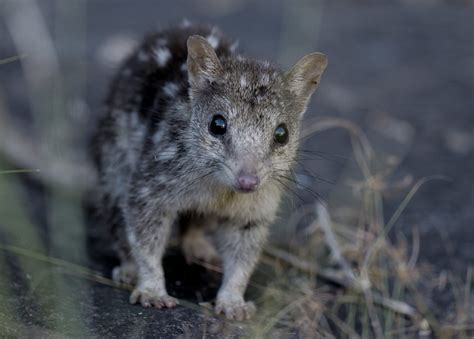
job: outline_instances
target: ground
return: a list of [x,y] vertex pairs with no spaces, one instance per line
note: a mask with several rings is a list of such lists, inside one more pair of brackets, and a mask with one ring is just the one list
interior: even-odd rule
[[[194,2],[114,1],[102,0],[67,6],[62,1],[42,1],[40,9],[52,34],[61,69],[61,90],[54,84],[44,90],[42,80],[28,78],[28,74],[42,75],[38,64],[14,62],[0,65],[2,80],[0,98],[18,127],[29,137],[42,134],[53,140],[63,138],[80,148],[90,134],[94,113],[99,110],[117,60],[143,33],[187,18],[192,21],[213,23],[240,41],[241,49],[253,57],[275,60],[287,67],[307,52],[321,51],[328,55],[329,66],[308,111],[307,121],[323,116],[349,119],[365,132],[378,154],[393,156],[397,165],[388,181],[413,182],[425,177],[441,176],[423,185],[399,218],[390,235],[395,241],[404,234],[410,243],[416,232],[420,240],[419,263],[436,272],[450,271],[462,282],[474,260],[472,224],[474,220],[474,95],[474,20],[474,7],[469,1],[298,1],[222,1],[202,0]],[[207,314],[196,302],[213,300],[220,277],[197,265],[187,266],[177,250],[171,251],[165,262],[169,290],[186,303],[173,310],[151,310],[127,304],[128,292],[111,286],[109,280],[103,279],[114,262],[95,240],[95,226],[85,220],[80,197],[58,188],[45,187],[26,175],[3,174],[0,180],[0,238],[2,242],[0,284],[1,288],[0,333],[18,335],[23,334],[103,336],[158,336],[162,337],[239,334],[246,329],[239,324],[227,324]],[[317,150],[328,156],[305,161],[305,166],[333,185],[320,180],[310,185],[335,209],[339,205],[348,179],[357,170],[346,131],[331,130],[311,137],[304,143],[304,149]],[[18,54],[18,36],[23,33],[6,6],[0,7],[0,60]],[[74,137],[41,121],[32,130],[30,121],[41,110],[51,110],[51,121],[58,121],[56,96],[59,90],[66,99],[60,105],[70,108],[67,122],[73,123]],[[385,198],[384,213],[387,219],[395,210],[405,194],[396,190]],[[452,296],[439,290],[433,303],[444,310],[439,313],[448,318],[452,306]],[[274,242],[281,244],[288,215],[284,213],[275,228]],[[41,60],[43,44],[23,38],[32,47],[32,60]],[[6,157],[0,169],[16,168]],[[282,334],[298,336],[288,325]],[[63,157],[64,149],[53,143],[53,149]],[[38,250],[62,261],[55,261],[39,255]],[[96,271],[83,271],[84,266]]]

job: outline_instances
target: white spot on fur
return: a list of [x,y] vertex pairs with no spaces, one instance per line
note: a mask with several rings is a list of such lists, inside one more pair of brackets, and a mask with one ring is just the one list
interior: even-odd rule
[[219,34],[219,30],[215,27],[213,27],[209,36],[207,36],[207,40],[210,45],[215,49],[219,46],[220,41],[218,36]]
[[128,126],[128,141],[129,145],[127,153],[128,159],[131,164],[135,164],[138,158],[138,154],[140,154],[140,150],[143,143],[146,127],[140,123],[139,116],[137,112],[131,112],[129,121]]
[[142,197],[148,197],[150,194],[150,188],[146,186],[144,186],[140,188],[139,193]]
[[181,71],[183,72],[187,72],[187,63],[183,63],[180,68]]
[[231,48],[229,48],[232,53],[234,53],[237,49],[239,45],[239,41],[238,40],[234,42],[230,47]]
[[247,87],[248,83],[246,78],[245,75],[241,75],[240,80],[240,86],[244,88]]
[[159,160],[164,161],[170,160],[174,158],[176,155],[177,151],[177,147],[174,145],[170,145],[170,146],[162,151],[158,156]]
[[219,42],[220,42],[218,37],[213,34],[215,33],[213,33],[207,37],[207,40],[211,46],[215,49],[219,46]]
[[157,132],[153,135],[153,141],[155,145],[158,145],[161,141],[164,133],[162,127],[161,129],[159,128]]
[[160,47],[156,49],[155,50],[155,59],[159,67],[164,67],[171,57],[171,54],[169,49],[164,47]]
[[157,181],[160,183],[165,183],[169,182],[170,178],[168,175],[164,174],[161,175],[157,177]]
[[145,134],[145,125],[140,124],[139,117],[137,112],[129,112],[117,111],[118,114],[120,114],[117,119],[118,136],[117,141],[118,147],[126,153],[128,164],[135,164],[142,145]]
[[134,232],[126,232],[127,239],[129,243],[135,245],[136,243],[136,238]]
[[164,94],[170,97],[174,97],[177,95],[179,88],[179,86],[172,82],[168,82],[163,86],[163,90]]
[[132,36],[125,34],[120,34],[107,39],[101,43],[97,55],[98,61],[105,67],[112,69],[119,66],[119,65],[136,46],[137,45],[137,41],[134,36]]

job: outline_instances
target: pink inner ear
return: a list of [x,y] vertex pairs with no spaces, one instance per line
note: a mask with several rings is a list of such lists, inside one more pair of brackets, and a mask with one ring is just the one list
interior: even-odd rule
[[289,81],[290,90],[300,97],[299,100],[303,101],[307,101],[319,84],[320,78],[326,66],[327,62],[325,56],[321,56],[320,54],[310,54],[310,55],[303,57],[292,69],[287,76]]
[[293,67],[288,74],[289,83],[294,85],[293,91],[298,92],[302,94],[306,91],[310,91],[315,89],[313,87],[319,83],[319,80],[327,65],[327,58],[324,54],[318,53],[312,53],[301,58]]

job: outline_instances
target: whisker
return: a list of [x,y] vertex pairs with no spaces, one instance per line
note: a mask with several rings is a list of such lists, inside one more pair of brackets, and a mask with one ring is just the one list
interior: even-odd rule
[[308,149],[298,148],[297,152],[307,153],[314,154],[321,154],[331,156],[345,160],[352,160],[352,158],[350,157],[344,156],[336,153],[323,151],[311,149]]
[[298,187],[302,188],[305,191],[310,194],[315,198],[327,204],[327,200],[320,194],[316,192],[311,188],[297,181],[294,177],[290,176],[286,176],[281,174],[277,174],[275,175],[286,180],[294,184]]
[[290,192],[295,196],[298,198],[304,203],[305,201],[299,194],[288,185],[285,181],[278,177],[273,177],[274,180],[278,183],[284,188]]

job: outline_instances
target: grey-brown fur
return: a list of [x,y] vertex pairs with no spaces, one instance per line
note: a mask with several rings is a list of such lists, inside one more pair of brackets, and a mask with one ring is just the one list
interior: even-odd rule
[[[234,46],[216,30],[185,25],[149,36],[124,64],[115,79],[95,141],[95,158],[100,176],[99,191],[104,222],[110,226],[121,261],[121,266],[114,269],[113,276],[116,281],[137,284],[129,299],[133,303],[140,302],[143,306],[172,307],[178,302],[166,293],[161,259],[173,226],[184,229],[183,249],[188,257],[197,256],[209,259],[217,253],[223,261],[224,278],[216,300],[216,312],[237,319],[249,318],[255,310],[252,302],[245,302],[243,297],[249,277],[257,261],[270,224],[274,221],[281,194],[285,189],[297,150],[301,117],[326,65],[326,57],[316,53],[308,55],[295,65],[291,71],[284,73],[270,63],[249,60],[234,54]],[[221,114],[227,121],[227,132],[221,136],[212,135],[208,128],[215,114]],[[237,182],[246,174],[259,180],[258,186],[245,194]],[[284,123],[290,135],[288,143],[281,145],[274,141],[275,128]],[[216,250],[207,246],[206,231]],[[200,246],[208,247],[210,251],[199,251]]]

